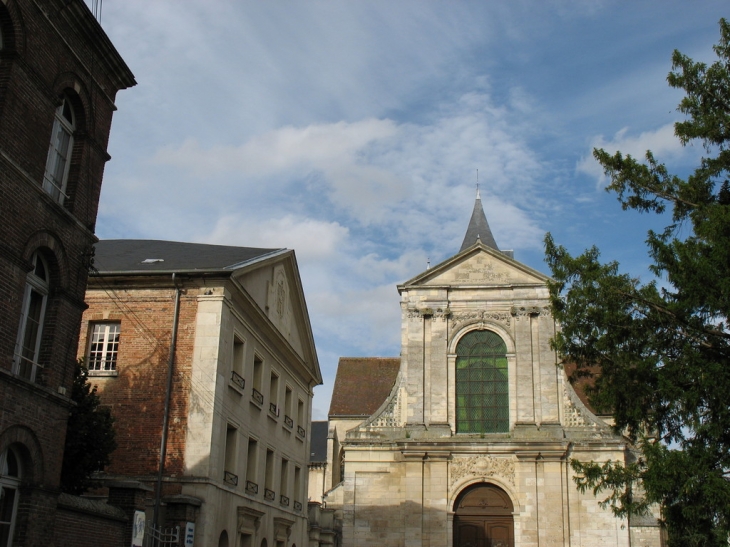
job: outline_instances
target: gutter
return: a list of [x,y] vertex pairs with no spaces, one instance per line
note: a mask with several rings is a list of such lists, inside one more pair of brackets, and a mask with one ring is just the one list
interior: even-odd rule
[[179,310],[181,293],[182,289],[177,285],[175,277],[176,273],[172,273],[172,281],[175,286],[175,302],[173,316],[173,322],[169,355],[168,360],[167,384],[164,407],[160,454],[156,486],[155,501],[153,517],[153,525],[159,528],[159,513],[161,501],[161,488],[164,471],[169,424],[170,405],[176,344],[178,329]]

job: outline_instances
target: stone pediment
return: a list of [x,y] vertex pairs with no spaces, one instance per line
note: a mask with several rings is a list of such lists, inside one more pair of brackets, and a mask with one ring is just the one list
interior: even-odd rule
[[279,256],[243,267],[233,274],[249,296],[278,332],[301,358],[313,366],[313,375],[321,381],[321,374],[319,370],[313,338],[297,264],[292,250]]
[[404,286],[456,286],[544,284],[549,277],[509,257],[498,251],[478,243],[407,282]]

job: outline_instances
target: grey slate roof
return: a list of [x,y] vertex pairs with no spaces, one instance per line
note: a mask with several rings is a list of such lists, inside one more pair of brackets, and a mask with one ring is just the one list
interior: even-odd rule
[[463,251],[475,244],[478,238],[485,245],[499,251],[499,249],[488,224],[481,202],[479,191],[477,189],[477,195],[471,218],[461,247],[459,252]]
[[328,425],[328,421],[312,421],[311,424],[310,451],[309,463],[319,463],[327,461],[327,447]]
[[270,249],[214,245],[156,240],[125,240],[101,240],[95,246],[94,267],[98,273],[135,273],[208,272],[229,271],[260,259],[286,251],[285,249]]

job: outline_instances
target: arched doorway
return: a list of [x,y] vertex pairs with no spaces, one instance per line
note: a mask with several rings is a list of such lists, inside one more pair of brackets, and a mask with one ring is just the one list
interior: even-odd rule
[[489,484],[477,484],[466,489],[459,495],[454,506],[454,536],[453,547],[514,547],[514,530],[513,505],[508,494],[499,487]]

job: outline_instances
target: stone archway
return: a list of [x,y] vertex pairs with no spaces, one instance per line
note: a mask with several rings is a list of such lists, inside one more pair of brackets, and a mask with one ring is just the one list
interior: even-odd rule
[[508,494],[496,485],[482,483],[471,486],[463,491],[458,497],[454,506],[453,547],[514,547],[514,530],[513,505]]

